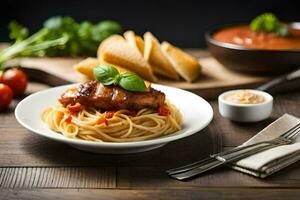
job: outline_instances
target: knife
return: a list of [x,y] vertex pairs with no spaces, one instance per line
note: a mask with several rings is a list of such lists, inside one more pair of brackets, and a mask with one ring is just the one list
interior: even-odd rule
[[300,68],[297,69],[297,70],[290,72],[286,74],[273,79],[256,88],[258,90],[264,91],[275,94],[275,93],[292,92],[290,91],[300,90]]
[[25,67],[21,67],[21,68],[28,76],[28,77],[31,81],[35,81],[41,83],[43,83],[53,87],[57,86],[66,85],[64,84],[69,84],[73,83],[64,79],[54,75],[38,69]]

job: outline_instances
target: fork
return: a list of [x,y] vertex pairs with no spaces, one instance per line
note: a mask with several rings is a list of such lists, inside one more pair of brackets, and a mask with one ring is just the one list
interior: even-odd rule
[[278,137],[274,139],[268,141],[264,141],[250,145],[235,148],[231,150],[212,155],[207,158],[185,166],[172,169],[166,171],[170,176],[178,180],[183,180],[191,178],[218,167],[223,166],[228,163],[240,160],[244,158],[266,150],[279,146],[284,145],[290,144],[295,142],[295,140],[300,133],[300,123],[299,123]]

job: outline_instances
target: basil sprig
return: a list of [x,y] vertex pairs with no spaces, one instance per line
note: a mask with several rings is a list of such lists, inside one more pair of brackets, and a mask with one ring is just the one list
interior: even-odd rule
[[278,35],[283,36],[287,36],[288,34],[288,28],[286,24],[281,23],[275,15],[271,13],[265,13],[263,14],[258,16],[251,21],[250,26],[251,30],[255,31],[256,32],[272,32],[277,34]]
[[124,89],[129,91],[136,92],[143,92],[147,91],[147,88],[143,80],[137,74],[130,72],[125,72],[120,74],[117,69],[113,66],[108,64],[104,64],[94,68],[94,71],[93,69],[95,79],[102,83],[104,85],[110,85],[115,84],[113,85],[118,85]]
[[117,69],[110,65],[101,65],[99,66],[94,68],[94,75],[95,79],[102,83],[104,85],[108,85],[117,84],[118,80],[119,73]]

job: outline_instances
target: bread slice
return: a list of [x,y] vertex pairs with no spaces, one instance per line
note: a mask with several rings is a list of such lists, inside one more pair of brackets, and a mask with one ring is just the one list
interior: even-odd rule
[[[75,70],[76,71],[86,76],[89,80],[93,80],[95,79],[94,76],[93,69],[98,66],[102,64],[109,64],[102,61],[97,58],[90,57],[81,61],[73,66]],[[129,71],[119,66],[114,65],[114,67],[120,72]]]
[[139,50],[135,48],[120,35],[113,35],[108,38],[102,42],[98,49],[97,55],[99,59],[105,62],[125,68],[140,75],[143,78],[150,81],[156,82],[157,78],[154,75],[150,66],[139,51]]
[[198,61],[198,60],[176,47],[167,42],[163,42],[161,46],[164,53],[171,63],[176,71],[181,77],[190,82],[194,81],[199,75],[201,71],[201,66]]
[[146,32],[144,35],[145,48],[144,51],[144,57],[149,63],[151,65],[154,72],[155,73],[172,79],[176,80],[180,79],[177,73],[168,59],[164,55],[159,42],[150,32]]
[[76,71],[86,76],[88,79],[93,80],[94,80],[94,76],[93,71],[94,67],[98,66],[100,63],[100,61],[96,58],[89,57],[81,61],[73,66]]
[[124,36],[126,40],[127,41],[134,47],[138,49],[143,56],[144,52],[144,42],[142,38],[134,33],[133,31],[126,31],[124,34]]

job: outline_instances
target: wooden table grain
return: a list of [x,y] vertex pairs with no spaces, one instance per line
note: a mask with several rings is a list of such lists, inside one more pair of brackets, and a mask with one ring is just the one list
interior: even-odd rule
[[[245,124],[241,123],[234,123],[221,117],[218,111],[216,100],[209,101],[214,111],[214,118],[209,126],[202,131],[192,136],[169,144],[161,148],[151,151],[137,154],[119,155],[94,154],[77,150],[67,145],[46,139],[32,133],[19,125],[14,116],[14,109],[19,100],[15,100],[8,111],[0,113],[0,199],[31,199],[35,200],[44,199],[101,199],[105,200],[116,199],[170,199],[174,200],[181,199],[292,199],[300,199],[300,162],[296,163],[265,179],[260,179],[226,168],[221,168],[190,181],[180,182],[169,178],[164,171],[168,169],[195,161],[206,157],[210,154],[239,145],[254,135],[264,127],[285,113],[289,113],[300,117],[300,92],[279,95],[275,97],[273,113],[270,118],[262,122]],[[30,83],[27,93],[47,88],[45,85]]]

